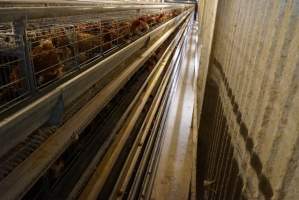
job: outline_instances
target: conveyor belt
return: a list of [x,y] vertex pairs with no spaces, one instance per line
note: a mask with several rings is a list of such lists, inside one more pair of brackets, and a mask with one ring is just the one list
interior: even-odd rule
[[19,144],[14,148],[7,153],[6,155],[1,158],[0,163],[0,181],[4,178],[16,167],[22,162],[33,152],[44,142],[45,142],[48,137],[52,134],[54,133],[57,128],[55,127],[50,127],[46,128],[42,128],[32,134],[25,140]]

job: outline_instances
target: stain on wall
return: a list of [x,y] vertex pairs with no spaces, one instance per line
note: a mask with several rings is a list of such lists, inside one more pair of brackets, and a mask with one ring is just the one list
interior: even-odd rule
[[[299,76],[299,0],[279,0],[275,1],[267,0],[240,1],[236,0],[223,0],[218,2],[214,31],[210,42],[212,43],[210,56],[202,53],[201,60],[208,60],[208,64],[199,66],[208,70],[206,84],[200,123],[199,136],[199,165],[198,175],[204,172],[200,180],[217,180],[211,192],[220,195],[230,180],[226,165],[233,168],[237,166],[235,182],[240,182],[242,187],[240,197],[247,199],[299,199],[299,166],[299,94],[298,90]],[[212,113],[207,112],[205,106],[215,107],[216,111]],[[208,18],[202,18],[203,24],[214,23]],[[208,15],[209,10],[203,9],[202,16]],[[205,7],[214,2],[205,1]],[[210,152],[210,148],[221,149],[217,151]],[[211,161],[210,154],[212,153],[216,160]],[[217,98],[216,103],[211,103],[213,98]],[[210,90],[216,90],[212,96]],[[201,156],[208,158],[200,160]],[[220,144],[215,137],[221,140]],[[206,189],[201,190],[202,195]],[[219,173],[223,178],[219,179]],[[210,120],[210,124],[205,122]]]

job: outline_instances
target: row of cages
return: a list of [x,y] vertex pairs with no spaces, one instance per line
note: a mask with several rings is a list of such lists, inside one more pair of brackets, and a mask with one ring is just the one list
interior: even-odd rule
[[86,14],[63,17],[57,17],[34,19],[21,19],[6,23],[0,23],[0,113],[16,104],[24,99],[33,95],[57,81],[62,79],[71,73],[82,68],[129,43],[161,24],[177,16],[187,8],[161,8],[159,9],[148,9],[144,10],[140,9],[133,10],[94,14]]

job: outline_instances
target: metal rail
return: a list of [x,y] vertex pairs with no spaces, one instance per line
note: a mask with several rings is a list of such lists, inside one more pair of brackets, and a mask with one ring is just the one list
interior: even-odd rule
[[[125,90],[121,92],[125,95],[131,95],[131,97],[130,101],[127,105],[126,103],[126,108],[124,112],[120,113],[121,118],[117,118],[117,124],[113,124],[112,128],[109,121],[110,129],[108,132],[104,130],[108,135],[107,137],[101,146],[98,150],[93,156],[93,158],[85,169],[83,173],[81,175],[79,179],[75,184],[71,191],[68,195],[66,199],[76,199],[79,195],[82,190],[90,177],[94,171],[94,170],[106,152],[117,133],[118,128],[125,120],[133,105],[133,101],[135,96],[139,94],[139,90],[142,86],[147,77],[150,72],[149,70],[143,68],[142,70],[141,68],[142,74],[138,71],[130,80],[135,77],[135,79],[139,79],[138,80],[134,80],[134,86],[131,86],[131,91],[127,92],[127,87],[125,87]],[[129,87],[128,85],[129,91],[130,89],[130,85]],[[64,188],[60,188],[63,190],[64,192]],[[101,130],[102,133],[104,131],[103,130]],[[58,194],[60,197],[60,192]],[[132,95],[133,93],[134,95],[133,97]],[[114,99],[116,98],[118,97],[114,97]],[[123,104],[123,100],[122,103],[120,104]]]
[[86,187],[81,194],[79,199],[97,199],[98,195],[102,190],[106,181],[107,181],[112,169],[116,162],[132,132],[137,121],[146,104],[156,85],[157,84],[165,66],[158,69],[153,72],[152,76],[149,77],[149,84],[144,89],[140,96],[136,97],[136,102],[132,109],[132,110],[124,124],[118,132],[119,133],[110,146],[102,161],[97,168],[95,172],[88,183]]
[[140,5],[132,4],[110,5],[99,4],[95,6],[85,6],[81,5],[71,6],[70,5],[62,6],[34,7],[28,7],[0,8],[0,22],[9,22],[20,19],[38,19],[43,18],[60,17],[74,15],[80,15],[86,13],[93,14],[113,12],[126,11],[132,10],[155,9],[179,8],[186,8],[187,6],[183,4],[149,4],[151,5],[145,4]]
[[[143,172],[143,176],[136,177],[137,181],[133,183],[136,186],[131,189],[131,194],[137,194],[139,198],[144,199],[150,199],[152,194],[153,185],[157,174],[157,170],[160,158],[160,154],[162,147],[165,135],[165,126],[166,120],[173,96],[177,87],[180,75],[180,70],[182,63],[183,58],[182,55],[182,51],[183,47],[181,46],[187,45],[187,36],[180,41],[179,47],[179,51],[175,52],[178,55],[175,60],[171,63],[174,69],[173,71],[172,78],[167,86],[166,93],[162,101],[162,108],[158,112],[158,116],[151,134],[155,133],[157,138],[153,145],[152,150],[148,149],[145,153],[149,158],[148,164],[146,166],[144,163],[140,166],[138,170]],[[190,25],[192,21],[190,17],[189,19],[188,26],[185,31],[184,35],[191,31]],[[139,187],[140,192],[136,193],[137,188]],[[134,198],[134,195],[131,196]]]
[[[167,61],[170,57],[174,49],[173,44],[175,44],[177,39],[170,46],[166,51],[162,58],[157,65],[156,70],[149,79],[150,79],[149,83],[142,93],[141,97],[136,96],[136,101],[130,115],[126,121],[119,130],[119,134],[110,147],[104,158],[97,168],[93,176],[82,193],[79,199],[96,199],[103,189],[105,184],[112,172],[113,166],[115,165],[118,158],[122,152],[127,140],[129,139],[132,133],[134,125],[139,117],[139,116],[149,97],[161,76],[162,72],[167,68]],[[137,138],[142,138],[144,133],[147,133],[143,128],[138,134]],[[133,149],[135,149],[142,146],[143,142],[140,141],[133,146]],[[124,166],[123,171],[127,171],[126,172],[134,170],[128,166]],[[125,191],[121,190],[121,189],[113,193],[116,194],[121,195],[120,193]],[[137,161],[129,155],[131,161],[127,163],[131,163],[132,160]],[[147,112],[151,113],[153,111],[151,109]],[[182,32],[181,31],[178,37],[181,36]],[[112,199],[116,197],[115,195]]]
[[[148,176],[151,176],[154,172],[150,170],[146,171],[148,169],[149,159],[153,157],[158,157],[154,153],[154,147],[160,144],[161,139],[160,135],[156,129],[163,124],[163,119],[162,119],[164,111],[167,110],[166,100],[170,98],[171,95],[170,90],[173,84],[171,84],[177,80],[177,66],[172,63],[176,60],[172,60],[166,73],[153,104],[148,114],[146,119],[143,123],[143,127],[139,131],[138,137],[136,139],[133,147],[126,161],[126,163],[121,173],[115,186],[112,194],[109,199],[135,199],[139,197],[139,192],[137,192],[146,181]],[[179,59],[179,55],[181,42],[177,41],[176,45],[171,48],[177,49],[171,58]],[[181,36],[183,35],[187,22],[186,22],[178,35],[177,39],[183,40]]]
[[[67,151],[67,157],[74,155],[74,160],[69,164],[65,164],[63,175],[56,181],[58,183],[52,185],[55,186],[50,188],[46,199],[75,199],[92,173],[100,159],[101,159],[108,148],[111,141],[115,136],[116,132],[114,130],[117,125],[123,121],[124,116],[130,108],[132,101],[146,79],[150,72],[146,67],[142,67],[126,84],[122,90],[118,93],[91,123],[92,130],[88,129],[81,134],[75,148],[72,146]],[[85,141],[88,140],[90,142],[81,144],[81,141]]]
[[[131,1],[110,0],[86,0],[82,1],[78,0],[37,0],[39,1],[33,0],[0,0],[0,5],[5,6],[17,7],[18,5],[25,6],[32,6],[36,5],[43,6],[59,6],[63,5],[76,6],[80,5],[91,6],[95,6],[112,5],[116,6],[123,5],[135,5],[139,6],[143,5],[154,6],[159,6],[161,7],[170,5],[172,4],[163,3],[163,4],[155,2],[138,2],[133,0]],[[183,1],[180,5],[185,4]]]
[[0,156],[7,152],[10,149],[20,142],[24,140],[27,136],[46,122],[54,115],[61,115],[63,109],[69,105],[103,77],[118,66],[118,65],[147,44],[154,41],[166,32],[171,34],[168,30],[174,31],[174,29],[180,21],[184,19],[189,12],[187,11],[177,17],[169,21],[130,44],[114,54],[91,67],[77,76],[61,85],[60,85],[44,96],[33,102],[16,113],[4,119],[0,123]]
[[[21,198],[47,169],[51,165],[76,137],[77,133],[79,135],[96,115],[117,92],[145,61],[175,29],[187,16],[189,12],[185,12],[180,16],[170,21],[127,47],[116,54],[100,63],[81,74],[73,80],[71,80],[58,88],[54,91],[56,99],[59,95],[55,93],[65,92],[64,97],[73,96],[70,92],[70,88],[76,88],[77,84],[84,85],[93,82],[88,75],[97,80],[103,71],[98,69],[99,66],[104,66],[110,63],[121,63],[123,57],[128,57],[134,53],[128,51],[129,48],[135,52],[147,43],[150,35],[150,40],[158,37],[163,34],[158,40],[143,53],[121,74],[116,79],[112,81],[97,95],[85,106],[69,120],[53,135],[36,151],[32,154],[20,165],[0,183],[0,191],[6,191],[2,194],[2,198],[7,199],[12,199]],[[74,83],[74,80],[79,81]],[[84,84],[81,83],[85,80]]]

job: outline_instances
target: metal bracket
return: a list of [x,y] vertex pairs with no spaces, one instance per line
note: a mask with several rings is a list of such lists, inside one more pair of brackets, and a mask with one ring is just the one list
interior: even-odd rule
[[64,108],[65,107],[64,104],[63,96],[61,93],[58,98],[56,103],[53,108],[52,112],[47,123],[47,125],[54,126],[52,125],[57,126],[61,124],[63,120]]
[[36,94],[37,90],[36,90],[34,73],[33,64],[31,63],[29,49],[30,48],[25,41],[27,40],[26,31],[26,26],[27,20],[26,16],[23,16],[13,22],[15,31],[17,36],[22,37],[20,38],[21,40],[19,46],[19,47],[23,49],[19,49],[19,53],[23,62],[24,67],[21,67],[21,70],[23,70],[23,72],[27,80],[27,83],[32,94]]
[[151,36],[149,36],[146,40],[144,47],[145,48],[148,46],[151,39]]

